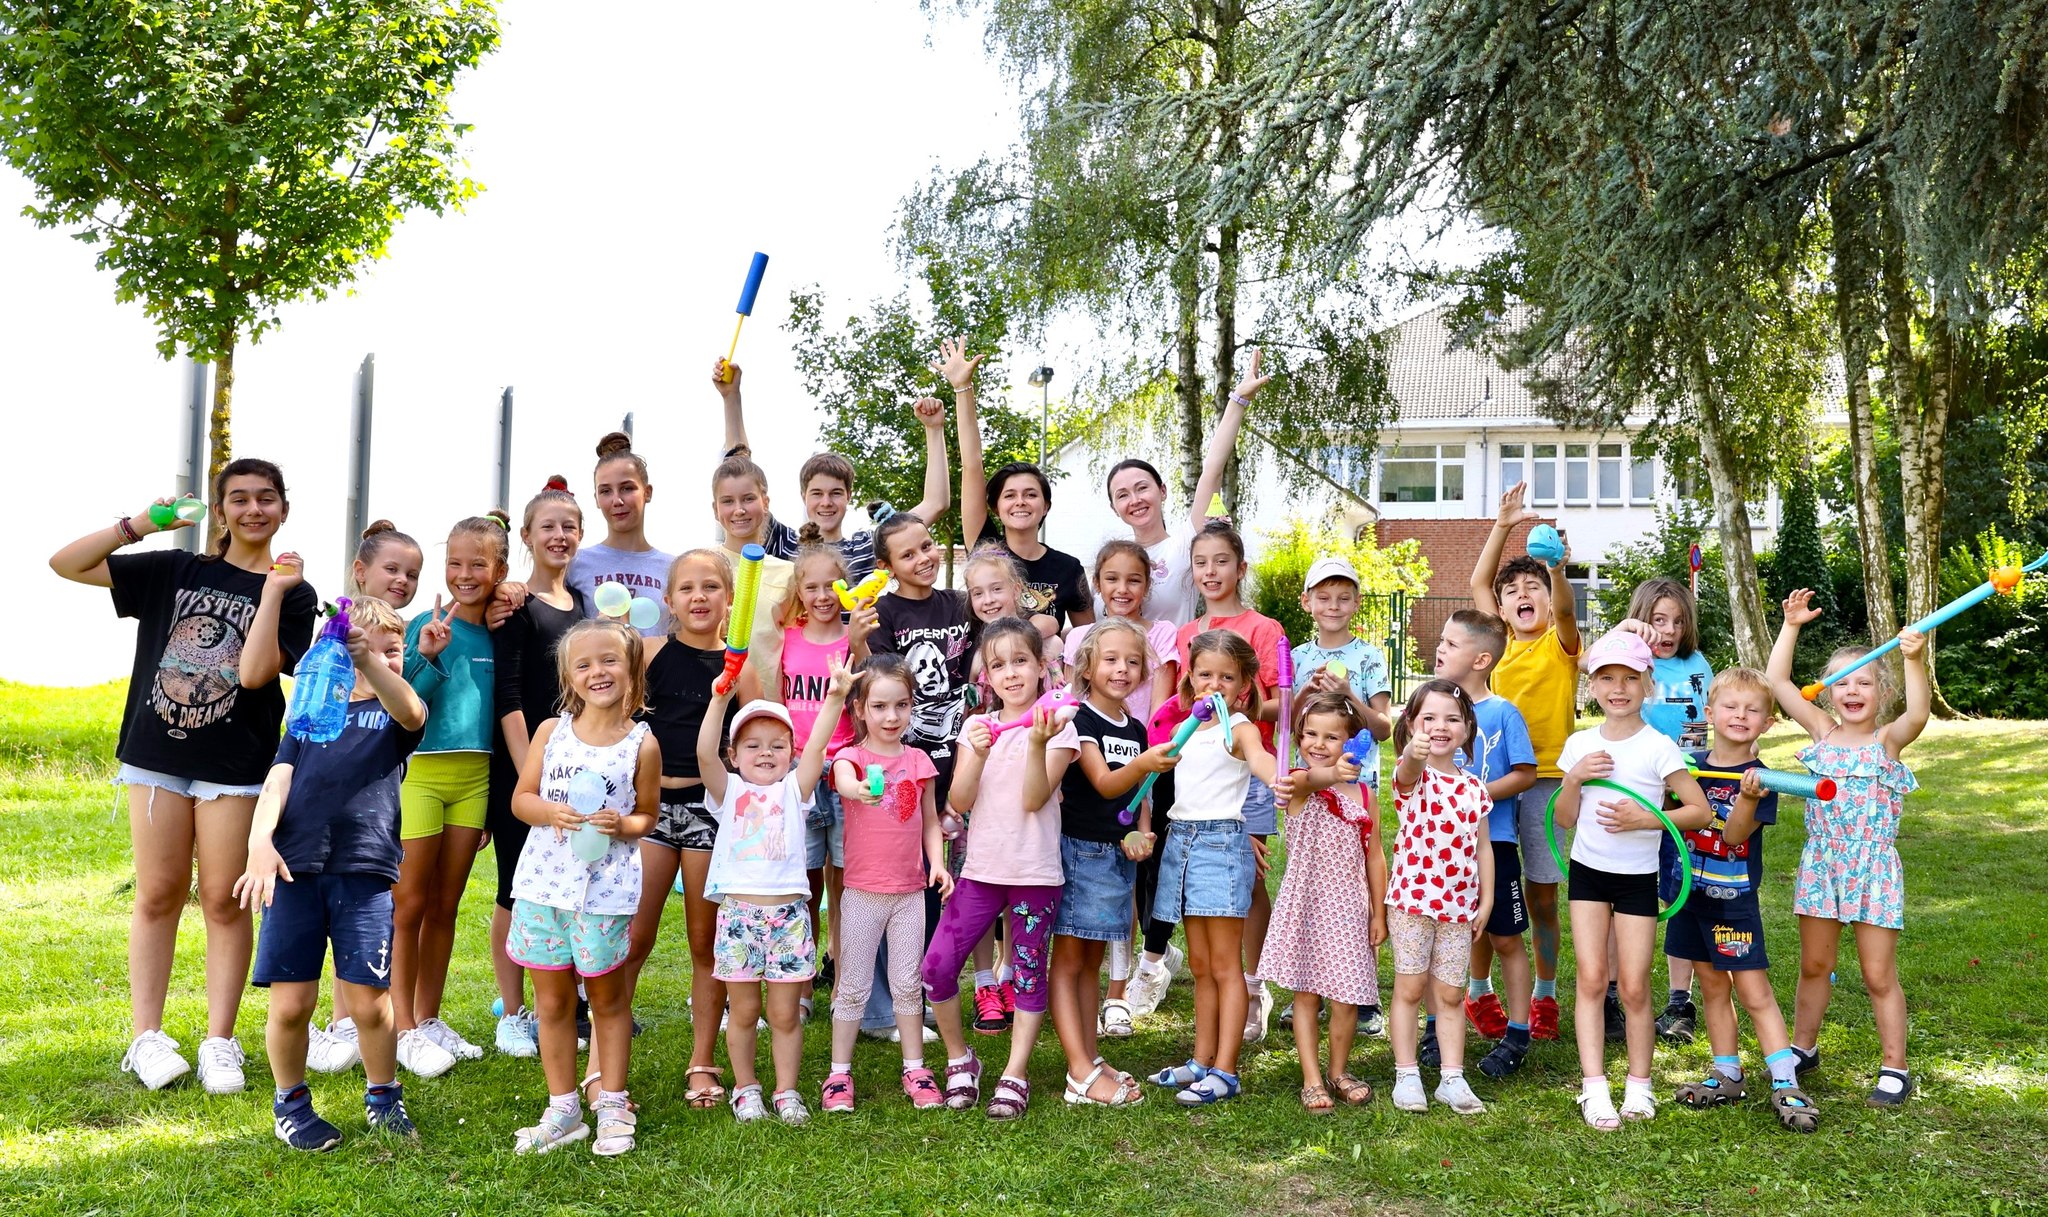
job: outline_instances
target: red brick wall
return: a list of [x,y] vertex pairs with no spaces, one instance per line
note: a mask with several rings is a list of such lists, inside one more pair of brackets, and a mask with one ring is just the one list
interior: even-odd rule
[[[1409,539],[1418,539],[1431,568],[1429,595],[1462,597],[1467,594],[1471,574],[1493,526],[1493,519],[1380,519],[1375,524],[1375,539],[1382,548]],[[1503,548],[1503,560],[1524,554],[1530,525],[1518,526]],[[1555,524],[1555,517],[1543,517],[1540,522]]]

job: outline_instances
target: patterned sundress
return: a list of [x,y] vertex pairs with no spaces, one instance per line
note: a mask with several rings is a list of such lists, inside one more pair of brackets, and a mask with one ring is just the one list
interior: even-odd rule
[[1372,1006],[1380,1002],[1375,950],[1370,939],[1372,903],[1369,894],[1362,829],[1373,821],[1370,809],[1332,788],[1317,792],[1300,811],[1286,816],[1287,867],[1275,902],[1259,969],[1260,978],[1293,991],[1311,993],[1331,1001]]
[[1800,752],[1797,758],[1816,775],[1834,778],[1838,796],[1827,803],[1808,799],[1805,824],[1807,835],[1798,873],[1794,906],[1795,914],[1896,930],[1903,929],[1903,868],[1895,845],[1906,796],[1918,787],[1911,769],[1888,755],[1881,740],[1852,748],[1821,739]]

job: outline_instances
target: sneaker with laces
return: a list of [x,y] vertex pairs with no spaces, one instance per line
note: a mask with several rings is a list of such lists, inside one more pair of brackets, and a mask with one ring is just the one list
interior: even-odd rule
[[160,1030],[151,1030],[136,1036],[120,1064],[121,1071],[133,1073],[141,1084],[151,1090],[161,1089],[189,1072],[191,1067],[178,1051],[178,1044]]
[[347,1036],[339,1034],[332,1028],[324,1028],[316,1024],[309,1025],[306,1066],[312,1071],[328,1074],[344,1072],[354,1067],[360,1060],[359,1047],[351,1021]]
[[855,1110],[855,1100],[853,1083],[850,1075],[841,1071],[827,1075],[821,1087],[821,1109],[826,1112],[851,1112]]
[[422,1019],[418,1029],[426,1033],[456,1060],[473,1060],[482,1058],[483,1049],[463,1038],[454,1028],[438,1017]]
[[455,1057],[437,1042],[420,1026],[400,1033],[396,1046],[396,1059],[399,1066],[421,1078],[434,1078],[446,1073],[455,1063]]
[[1013,979],[1007,976],[999,982],[998,987],[1002,1001],[1003,1011],[1006,1016],[1013,1016],[1016,1010],[1016,990]]
[[402,1085],[395,1082],[388,1086],[373,1086],[365,1091],[365,1113],[368,1126],[372,1129],[411,1140],[417,1140],[417,1131],[406,1110],[403,1099]]
[[1532,1040],[1555,1041],[1559,1038],[1560,1018],[1560,1007],[1555,997],[1547,996],[1534,998],[1531,1005],[1531,1019],[1530,1032]]
[[516,1012],[502,1016],[497,1021],[494,1040],[497,1051],[503,1054],[520,1058],[531,1058],[538,1054],[536,1017],[529,1011],[522,1008]]
[[1683,1045],[1692,1043],[1695,1037],[1697,1017],[1697,1010],[1692,1001],[1670,1003],[1656,1021],[1657,1037],[1664,1042]]
[[1469,997],[1463,1003],[1464,1014],[1468,1021],[1484,1038],[1496,1040],[1503,1038],[1507,1031],[1508,1016],[1497,995],[1488,993],[1476,999]]
[[278,1139],[294,1149],[307,1152],[325,1152],[339,1145],[342,1139],[340,1130],[314,1112],[308,1088],[303,1083],[290,1091],[284,1099],[273,1101],[274,1131]]
[[1156,1011],[1172,978],[1162,964],[1140,962],[1127,987],[1126,996],[1134,1020],[1144,1018]]
[[1358,1010],[1356,1021],[1357,1034],[1371,1036],[1383,1036],[1385,1032],[1384,1015],[1378,1006],[1360,1006]]
[[1443,1075],[1434,1094],[1435,1099],[1451,1108],[1455,1113],[1463,1115],[1482,1114],[1487,1107],[1475,1094],[1462,1073]]
[[1267,1035],[1274,1002],[1274,998],[1270,987],[1262,981],[1255,992],[1249,994],[1243,1040],[1248,1044],[1261,1042]]
[[944,1098],[933,1071],[928,1068],[921,1067],[905,1071],[902,1075],[902,1087],[916,1109],[923,1110],[944,1106]]
[[198,1050],[197,1076],[206,1094],[223,1095],[240,1093],[247,1088],[243,1068],[246,1057],[237,1039],[230,1037],[213,1037],[202,1040]]
[[993,986],[977,986],[974,997],[975,1015],[973,1026],[976,1031],[987,1034],[999,1033],[1010,1025],[1011,1018],[1004,1008],[1001,985]]

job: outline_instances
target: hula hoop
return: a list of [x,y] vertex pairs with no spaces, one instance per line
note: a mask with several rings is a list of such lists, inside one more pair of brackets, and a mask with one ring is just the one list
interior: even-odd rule
[[[1659,914],[1658,921],[1663,922],[1675,915],[1686,903],[1692,889],[1691,868],[1687,860],[1687,847],[1683,834],[1660,807],[1654,805],[1637,792],[1618,783],[1604,779],[1590,779],[1581,783],[1582,787],[1596,787],[1616,791],[1628,796],[1660,820],[1676,846],[1679,859],[1680,890],[1675,900]],[[1549,797],[1544,814],[1544,823],[1548,845],[1554,862],[1561,873],[1569,874],[1567,858],[1559,847],[1555,829],[1555,809],[1561,786]]]

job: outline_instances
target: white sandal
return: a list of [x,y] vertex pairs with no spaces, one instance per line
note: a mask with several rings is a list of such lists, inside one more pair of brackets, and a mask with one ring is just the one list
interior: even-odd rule
[[1132,1008],[1126,999],[1111,998],[1104,1001],[1100,1016],[1100,1034],[1105,1037],[1120,1038],[1130,1037],[1134,1031]]
[[623,1098],[599,1104],[593,1111],[596,1127],[596,1136],[591,1152],[598,1156],[618,1156],[634,1150],[637,1118],[630,1106]]
[[1641,1121],[1653,1119],[1657,1111],[1657,1102],[1653,1091],[1648,1087],[1626,1086],[1619,1113],[1620,1119]]
[[1621,1120],[1614,1107],[1611,1092],[1601,1092],[1590,1094],[1582,1090],[1576,1100],[1586,1123],[1596,1130],[1606,1132],[1617,1131],[1621,1125]]
[[560,1146],[583,1139],[590,1131],[589,1126],[581,1121],[581,1112],[571,1113],[561,1112],[551,1107],[544,1112],[539,1122],[534,1126],[517,1130],[515,1134],[515,1154],[545,1154]]
[[[1108,1068],[1098,1060],[1086,1078],[1078,1081],[1068,1074],[1065,1079],[1065,1102],[1070,1105],[1082,1106],[1124,1107],[1142,1103],[1143,1095],[1133,1080]],[[1095,1099],[1089,1093],[1095,1083],[1106,1071],[1117,1081],[1117,1090],[1114,1097],[1108,1100]]]

